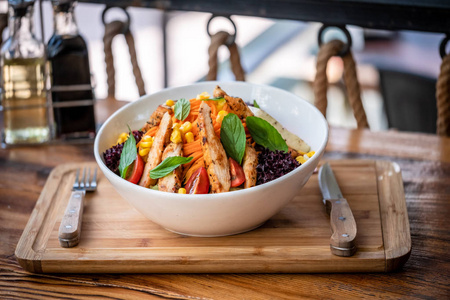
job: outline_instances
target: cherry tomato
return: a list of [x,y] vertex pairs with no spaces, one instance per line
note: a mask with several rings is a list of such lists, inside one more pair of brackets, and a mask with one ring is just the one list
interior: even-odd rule
[[237,187],[241,185],[241,184],[245,182],[245,175],[243,169],[234,159],[230,157],[229,160],[230,165],[231,183],[231,187]]
[[144,168],[144,162],[141,156],[138,154],[136,159],[128,168],[126,179],[128,181],[132,183],[137,184],[139,181],[142,175]]
[[204,167],[200,167],[192,174],[187,183],[185,187],[188,194],[207,194],[209,191],[210,184],[207,172],[205,168]]

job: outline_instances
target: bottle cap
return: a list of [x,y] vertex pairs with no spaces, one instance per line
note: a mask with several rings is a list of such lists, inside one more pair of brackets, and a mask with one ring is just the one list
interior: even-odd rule
[[15,12],[16,16],[21,17],[25,16],[25,15],[27,12],[29,7],[33,7],[35,0],[8,0],[9,6],[13,8]]
[[55,11],[66,12],[70,11],[74,6],[76,3],[76,1],[74,0],[51,0],[52,4]]
[[31,5],[34,5],[35,1],[36,0],[8,0],[9,5],[13,7],[14,8],[25,8]]

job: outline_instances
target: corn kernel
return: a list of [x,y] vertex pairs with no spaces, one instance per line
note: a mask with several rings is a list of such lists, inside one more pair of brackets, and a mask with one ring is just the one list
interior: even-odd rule
[[147,135],[142,137],[141,142],[148,142],[153,141],[153,137],[149,136],[151,135]]
[[198,94],[196,99],[199,100],[210,99],[211,97],[208,92],[204,92],[200,94]]
[[172,133],[170,138],[171,142],[176,143],[181,143],[182,141],[181,131],[178,129],[174,129]]
[[226,101],[227,100],[224,99],[216,101],[217,108],[219,111],[222,110],[226,103]]
[[174,106],[175,102],[173,100],[169,99],[167,101],[166,99],[165,105],[170,106]]
[[142,142],[138,145],[142,148],[151,148],[151,147],[153,143],[153,141],[150,141],[146,142]]
[[180,130],[180,124],[178,123],[173,123],[172,129],[175,130]]
[[120,134],[118,139],[116,143],[116,144],[120,144],[125,142],[128,138],[128,134],[124,132],[121,134]]
[[219,112],[216,118],[216,122],[221,123],[222,123],[223,119],[223,118],[229,113],[223,110],[219,111]]
[[301,164],[305,163],[306,161],[306,159],[301,155],[297,157],[296,156],[296,160]]
[[178,191],[179,194],[186,194],[186,189],[184,188],[180,188]]
[[192,125],[191,122],[187,121],[185,122],[184,122],[182,126],[181,125],[180,129],[185,135],[188,131],[189,133],[192,129]]
[[190,143],[194,141],[194,136],[192,132],[187,132],[185,135],[185,139],[187,143]]
[[149,153],[150,149],[151,148],[140,148],[139,153],[140,156],[143,157],[147,155]]
[[311,151],[305,154],[306,155],[310,158],[315,154],[315,151]]

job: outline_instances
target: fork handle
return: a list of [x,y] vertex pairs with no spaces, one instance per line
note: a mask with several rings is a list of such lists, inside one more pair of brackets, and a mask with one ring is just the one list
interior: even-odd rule
[[81,190],[82,191],[72,191],[70,198],[60,225],[59,232],[59,241],[61,246],[65,248],[69,248],[78,245],[80,239],[81,231],[81,225],[84,205],[85,191]]

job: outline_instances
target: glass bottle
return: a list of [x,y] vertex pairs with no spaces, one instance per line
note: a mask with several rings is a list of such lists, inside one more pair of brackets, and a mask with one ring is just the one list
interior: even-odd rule
[[53,1],[54,19],[54,32],[49,41],[47,47],[47,57],[50,64],[50,77],[52,81],[52,92],[53,114],[56,137],[61,139],[84,138],[94,138],[96,128],[93,101],[94,96],[92,91],[88,52],[84,39],[80,36],[75,19],[74,12],[76,1],[64,0]]
[[45,55],[44,45],[35,37],[33,22],[33,12],[34,0],[9,0],[9,37],[1,47],[1,72],[2,98],[4,125],[4,140],[6,144],[19,144],[42,143],[48,141],[50,137],[47,100],[45,90]]

